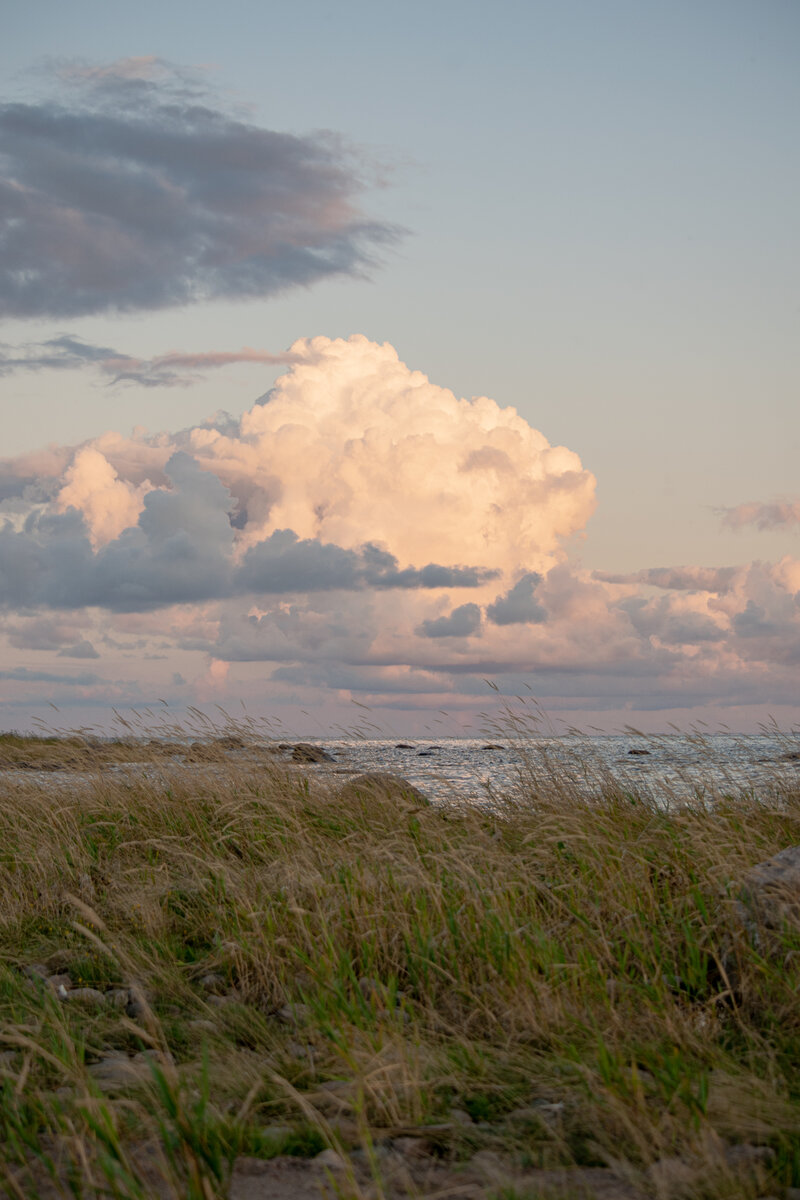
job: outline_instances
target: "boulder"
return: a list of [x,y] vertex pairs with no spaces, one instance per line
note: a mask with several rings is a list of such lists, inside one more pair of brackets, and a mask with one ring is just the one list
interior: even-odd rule
[[293,761],[306,763],[315,763],[332,762],[336,761],[334,757],[322,748],[308,743],[298,743],[292,747],[292,757]]
[[753,922],[768,929],[780,930],[785,922],[800,926],[800,846],[793,846],[786,849],[750,869],[742,880],[739,902],[740,913],[748,927],[752,927]]
[[353,798],[369,799],[374,798],[385,798],[425,805],[430,803],[428,797],[405,778],[388,772],[375,771],[362,774],[348,781],[340,791],[339,796],[344,799]]

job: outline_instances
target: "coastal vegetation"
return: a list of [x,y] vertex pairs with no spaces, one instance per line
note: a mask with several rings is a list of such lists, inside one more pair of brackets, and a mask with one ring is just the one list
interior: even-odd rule
[[790,1196],[800,1185],[800,919],[790,901],[767,913],[747,888],[750,869],[800,840],[800,786],[781,782],[764,794],[709,794],[671,807],[607,776],[588,797],[559,776],[521,770],[517,783],[489,805],[426,804],[413,789],[349,785],[336,775],[298,766],[211,739],[187,756],[154,741],[124,772],[107,767],[134,759],[130,745],[5,735],[0,743],[0,1181],[8,1197],[310,1197],[321,1187],[344,1200],[441,1195],[514,1200],[578,1196],[687,1198]]

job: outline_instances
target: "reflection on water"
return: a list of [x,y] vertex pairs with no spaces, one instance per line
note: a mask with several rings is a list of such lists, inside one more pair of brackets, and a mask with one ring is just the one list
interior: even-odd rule
[[782,786],[800,784],[800,737],[768,734],[689,736],[676,734],[650,737],[627,735],[590,737],[578,736],[503,739],[490,743],[483,739],[396,740],[382,739],[350,740],[314,739],[335,756],[341,772],[388,771],[402,775],[434,799],[459,798],[478,802],[518,790],[521,784],[548,786],[555,779],[587,796],[608,780],[666,802],[754,791],[766,799]]

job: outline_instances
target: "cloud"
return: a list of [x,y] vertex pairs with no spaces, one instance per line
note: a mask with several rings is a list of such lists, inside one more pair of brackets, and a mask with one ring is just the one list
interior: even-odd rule
[[58,657],[67,657],[79,659],[96,659],[100,657],[99,653],[89,641],[84,639],[71,646],[66,647],[58,651]]
[[527,685],[556,707],[589,710],[796,702],[797,666],[800,662],[800,560],[723,567],[663,566],[622,575],[585,571],[566,560],[565,541],[584,526],[594,508],[594,479],[569,449],[553,446],[515,412],[485,397],[460,399],[402,363],[393,348],[355,336],[347,340],[309,339],[294,344],[286,372],[248,412],[175,432],[104,435],[77,447],[57,447],[1,463],[0,599],[7,650],[46,655],[54,677],[62,658],[94,657],[110,681],[96,684],[116,704],[122,658],[183,703],[234,697],[314,705],[322,694],[339,706],[351,697],[395,707],[455,706],[466,712],[487,705],[486,677],[508,695]]
[[103,682],[98,675],[86,672],[76,675],[65,675],[52,672],[40,671],[33,671],[26,668],[18,668],[10,670],[0,670],[0,679],[4,680],[27,683],[41,683],[66,685],[83,687]]
[[297,136],[267,129],[222,108],[208,90],[170,64],[152,59],[126,61],[103,68],[73,64],[59,71],[61,89],[57,99],[0,104],[0,314],[9,317],[54,317],[167,308],[205,300],[263,298],[336,275],[363,276],[376,261],[377,251],[399,237],[398,230],[362,214],[357,202],[367,185],[365,165],[332,134]]
[[480,626],[481,618],[481,611],[478,605],[470,602],[454,609],[449,615],[423,621],[417,630],[418,636],[430,638],[455,637],[467,637],[477,632]]
[[753,523],[760,531],[787,529],[793,526],[800,526],[800,500],[783,500],[770,503],[754,502],[745,503],[734,507],[724,507],[714,510],[721,516],[723,526],[735,531]]
[[108,347],[88,343],[73,335],[64,334],[36,343],[28,343],[17,348],[0,343],[0,377],[20,371],[96,369],[109,385],[130,384],[146,387],[187,387],[197,382],[204,372],[239,364],[285,365],[297,359],[289,352],[275,353],[248,347],[236,351],[172,352],[148,359],[135,357]]
[[722,594],[729,590],[737,572],[736,567],[712,568],[697,566],[679,566],[673,567],[650,568],[627,574],[619,574],[595,571],[592,577],[603,582],[613,584],[642,584],[667,590],[684,591],[704,591]]
[[528,572],[504,596],[500,596],[494,603],[487,607],[486,613],[489,620],[499,625],[538,623],[547,620],[547,612],[534,596],[535,589],[542,581],[542,576],[535,572]]

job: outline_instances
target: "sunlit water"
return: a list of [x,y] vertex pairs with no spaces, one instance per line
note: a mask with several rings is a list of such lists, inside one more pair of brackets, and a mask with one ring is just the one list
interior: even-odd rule
[[337,759],[326,771],[351,775],[356,772],[386,771],[403,776],[436,801],[456,798],[487,803],[499,795],[519,792],[521,785],[529,790],[532,780],[546,785],[556,779],[585,795],[597,791],[599,784],[612,778],[618,784],[669,801],[755,792],[766,800],[785,784],[800,784],[800,736],[719,735],[701,737],[677,735],[653,737],[618,736],[503,739],[490,743],[483,739],[407,740],[404,745],[389,739],[346,740],[313,739]]

